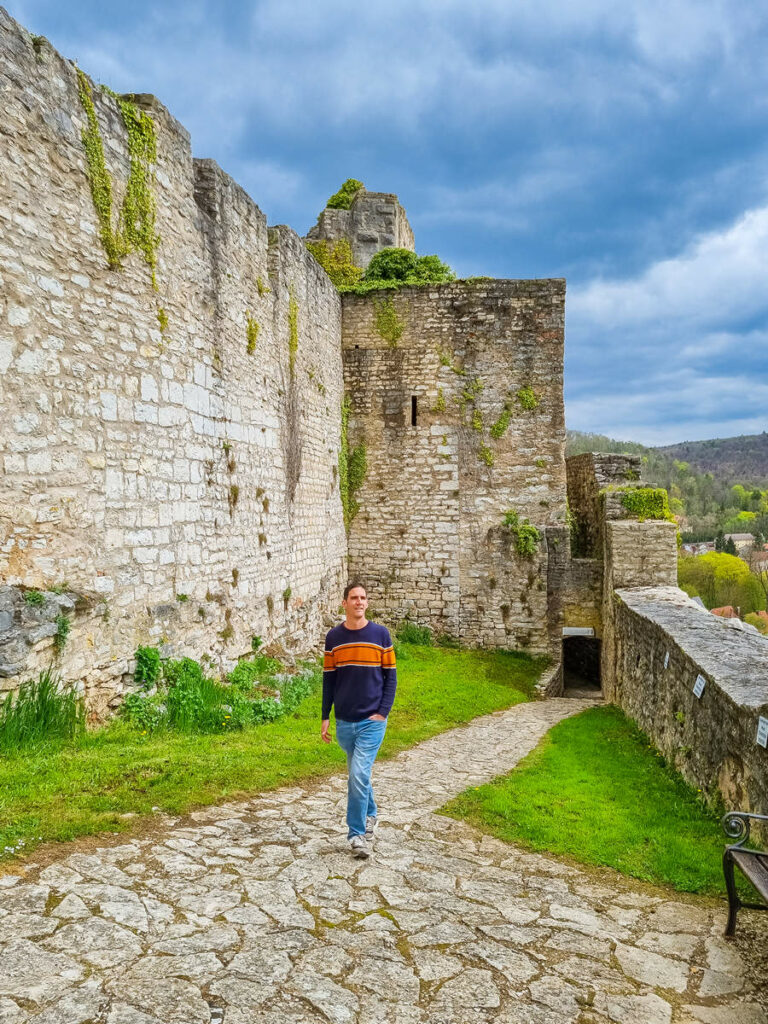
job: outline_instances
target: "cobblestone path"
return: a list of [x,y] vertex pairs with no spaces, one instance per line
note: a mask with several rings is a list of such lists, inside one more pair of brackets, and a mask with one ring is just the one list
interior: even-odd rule
[[764,1024],[765,975],[741,958],[750,948],[751,915],[743,912],[736,944],[721,939],[724,910],[705,901],[678,901],[609,873],[582,871],[482,836],[467,826],[432,813],[450,796],[510,769],[555,722],[588,706],[587,699],[560,699],[514,707],[428,741],[376,767],[376,784],[383,817],[373,859],[365,863],[350,858],[341,828],[345,781],[338,777],[308,790],[294,788],[158,823],[154,836],[70,856],[43,869],[28,868],[26,877],[0,876],[0,1024],[210,1024],[354,1024],[608,1024]]

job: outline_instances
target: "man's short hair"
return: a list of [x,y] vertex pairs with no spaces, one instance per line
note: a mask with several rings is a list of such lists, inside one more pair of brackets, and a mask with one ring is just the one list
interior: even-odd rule
[[351,580],[346,586],[343,593],[343,599],[347,600],[350,592],[354,589],[360,588],[366,591],[366,597],[367,595],[367,591],[365,585],[361,581],[357,580]]

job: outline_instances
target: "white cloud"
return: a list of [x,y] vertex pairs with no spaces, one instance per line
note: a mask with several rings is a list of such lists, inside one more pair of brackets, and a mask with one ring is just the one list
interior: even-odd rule
[[690,326],[721,323],[735,317],[745,317],[767,309],[766,270],[768,263],[768,205],[745,212],[735,224],[722,231],[705,234],[690,244],[680,256],[655,263],[636,279],[625,281],[594,281],[570,294],[570,314],[572,321],[604,329],[635,326],[651,322],[659,324],[685,320]]

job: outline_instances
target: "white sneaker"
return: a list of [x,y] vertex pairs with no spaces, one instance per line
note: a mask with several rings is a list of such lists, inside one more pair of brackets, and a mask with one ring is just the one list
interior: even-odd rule
[[378,816],[367,816],[366,820],[365,839],[370,843],[374,840],[374,835],[378,826]]
[[354,857],[361,859],[365,859],[369,858],[371,852],[366,841],[366,837],[362,835],[354,835],[349,841],[351,851]]

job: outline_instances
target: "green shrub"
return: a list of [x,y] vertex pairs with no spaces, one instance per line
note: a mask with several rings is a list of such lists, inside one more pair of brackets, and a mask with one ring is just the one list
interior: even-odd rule
[[455,280],[455,275],[450,267],[439,259],[436,255],[420,256],[409,249],[390,247],[381,250],[374,255],[366,270],[362,280],[363,284],[386,283],[394,283],[399,286],[449,282]]
[[158,681],[160,677],[161,667],[160,653],[157,647],[147,646],[139,646],[135,653],[136,664],[134,674],[134,681],[146,689],[151,689]]
[[256,656],[249,660],[241,660],[235,668],[227,677],[228,682],[242,692],[247,694],[257,685],[267,686],[272,689],[276,688],[275,678],[282,670],[281,664],[275,659],[262,654]]
[[163,695],[159,694],[150,697],[146,692],[127,694],[120,708],[120,715],[132,725],[144,732],[152,733],[158,730],[162,725],[167,724],[167,706]]
[[647,519],[675,521],[671,513],[668,502],[668,493],[664,488],[632,487],[624,489],[620,489],[622,506],[632,515],[643,521]]
[[768,620],[761,616],[754,613],[749,613],[744,616],[744,622],[753,626],[763,635],[768,635]]
[[397,639],[402,643],[407,643],[416,644],[424,646],[433,646],[432,630],[426,626],[421,626],[408,620],[404,620],[400,625],[397,631]]
[[0,706],[0,750],[8,751],[53,739],[69,739],[85,730],[85,717],[84,702],[72,688],[62,690],[59,678],[44,670],[37,679],[22,683],[17,693],[9,693]]
[[42,606],[45,602],[45,597],[43,593],[38,590],[32,589],[24,592],[24,600],[27,605],[33,607],[37,607]]
[[437,636],[436,643],[438,647],[445,648],[458,649],[461,645],[458,638],[449,633],[442,633]]
[[362,182],[356,179],[348,178],[336,193],[330,197],[326,204],[326,208],[337,209],[349,209],[356,195],[364,186]]

